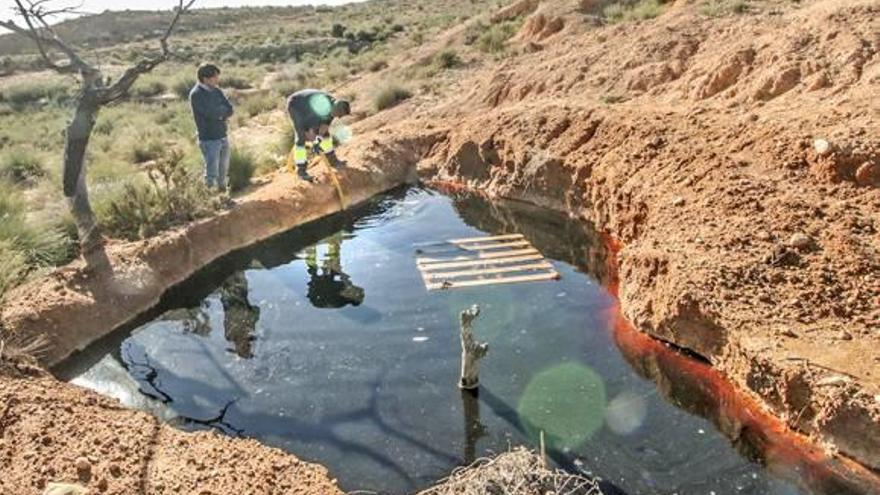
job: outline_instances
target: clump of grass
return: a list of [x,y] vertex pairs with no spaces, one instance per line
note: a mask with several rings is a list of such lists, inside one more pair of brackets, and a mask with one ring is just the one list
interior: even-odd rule
[[651,19],[663,14],[664,6],[659,0],[638,0],[636,1],[628,0],[614,3],[606,6],[603,10],[603,16],[611,22],[620,22]]
[[231,191],[236,192],[244,189],[249,185],[256,169],[256,161],[253,155],[246,150],[238,148],[232,148],[230,158],[230,162],[228,174],[229,184]]
[[15,109],[19,109],[29,105],[46,102],[47,103],[60,103],[65,101],[70,97],[71,91],[66,83],[59,81],[46,81],[13,85],[0,92],[0,102],[6,102]]
[[451,69],[460,66],[462,62],[456,50],[448,48],[437,53],[434,57],[434,64],[441,69]]
[[379,112],[391,108],[408,99],[413,95],[410,91],[403,87],[393,83],[378,90],[373,97],[373,104],[376,111]]
[[167,90],[167,86],[163,82],[156,79],[146,78],[141,78],[133,85],[129,92],[133,96],[141,98],[146,98],[158,96],[165,93]]
[[143,139],[137,140],[131,145],[128,156],[132,163],[138,164],[156,160],[162,155],[165,146],[158,138],[147,138]]
[[184,153],[178,149],[173,149],[165,153],[147,173],[148,181],[131,178],[124,182],[116,192],[96,202],[96,215],[108,234],[112,237],[134,240],[149,237],[167,228],[206,216],[216,211],[219,203],[196,172],[187,168],[184,162]]
[[264,93],[245,97],[237,106],[237,111],[239,115],[245,115],[250,118],[268,111],[272,110],[278,106],[281,101],[277,95]]
[[8,183],[0,182],[0,246],[0,300],[4,293],[22,281],[28,273],[40,267],[55,266],[68,262],[75,253],[74,244],[68,234],[58,226],[50,225],[39,225],[34,222],[27,222],[25,215],[25,204],[18,190]]
[[700,6],[699,11],[701,14],[709,17],[722,17],[727,15],[742,14],[748,11],[748,5],[745,0],[708,0]]
[[486,53],[500,53],[504,51],[508,40],[515,34],[519,27],[519,22],[511,21],[507,21],[496,24],[484,29],[475,42],[476,47],[480,50]]
[[242,76],[237,75],[233,75],[225,76],[221,75],[221,83],[224,88],[229,88],[241,90],[246,89],[250,89],[253,87],[250,81],[246,78]]
[[183,75],[175,79],[171,86],[173,93],[178,96],[179,99],[188,100],[190,92],[196,83],[196,78],[188,75]]
[[37,179],[46,175],[46,170],[41,160],[32,153],[19,148],[17,148],[8,153],[0,162],[0,178],[4,179],[10,182],[19,184]]

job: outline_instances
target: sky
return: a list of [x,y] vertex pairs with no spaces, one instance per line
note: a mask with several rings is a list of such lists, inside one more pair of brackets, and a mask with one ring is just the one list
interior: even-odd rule
[[[178,4],[178,0],[52,0],[51,6],[66,7],[78,7],[83,12],[95,14],[108,10],[165,10],[170,9]],[[350,3],[361,2],[367,0],[197,0],[193,8],[206,8],[256,6],[291,6],[314,5],[329,5],[336,6]],[[0,20],[7,20],[12,19],[12,8],[14,4],[13,0],[0,0]],[[58,22],[68,17],[57,16],[51,23]],[[0,26],[0,35],[9,32]]]
[[[61,6],[77,6],[81,4],[80,10],[90,13],[98,13],[108,10],[166,10],[178,5],[178,0],[54,0],[51,4]],[[252,6],[290,6],[313,5],[339,5],[365,0],[197,0],[193,8],[206,8]],[[0,19],[9,19],[13,0],[0,0]]]

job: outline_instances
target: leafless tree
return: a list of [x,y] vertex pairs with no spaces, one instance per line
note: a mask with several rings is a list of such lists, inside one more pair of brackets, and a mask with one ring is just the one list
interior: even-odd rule
[[0,20],[0,25],[33,41],[47,66],[60,74],[77,74],[82,85],[77,95],[74,115],[66,130],[63,163],[63,190],[76,224],[82,253],[88,267],[92,269],[106,268],[109,262],[103,248],[103,239],[89,201],[86,179],[85,154],[94,125],[100,108],[122,98],[141,75],[149,72],[170,57],[168,41],[183,14],[190,10],[196,0],[178,0],[170,22],[159,41],[160,52],[146,56],[128,68],[114,81],[104,76],[98,67],[86,61],[75,47],[61,39],[50,23],[53,18],[77,12],[78,7],[59,7],[57,0],[14,0],[13,13],[14,19]]

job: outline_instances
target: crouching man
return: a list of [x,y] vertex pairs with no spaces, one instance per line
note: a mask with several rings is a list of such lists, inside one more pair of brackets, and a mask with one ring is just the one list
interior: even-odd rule
[[331,166],[338,170],[346,165],[335,156],[333,139],[329,134],[329,126],[335,118],[340,118],[350,114],[350,106],[348,102],[343,100],[336,100],[326,92],[312,89],[307,89],[296,92],[289,97],[287,106],[296,134],[296,141],[292,153],[299,177],[312,183],[313,179],[308,173],[307,169],[309,153],[309,148],[316,153],[323,153],[327,158]]

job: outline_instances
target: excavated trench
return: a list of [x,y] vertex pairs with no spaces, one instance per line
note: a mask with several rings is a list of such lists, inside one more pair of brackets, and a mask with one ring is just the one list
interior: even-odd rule
[[[121,399],[126,406],[143,409],[186,430],[215,429],[230,435],[250,437],[328,467],[343,489],[398,493],[411,492],[435,482],[454,467],[517,443],[537,447],[540,430],[546,433],[550,457],[558,466],[604,478],[608,493],[743,493],[798,494],[877,493],[878,478],[854,463],[829,455],[789,430],[705,363],[635,331],[617,310],[616,244],[584,223],[522,202],[493,202],[475,195],[419,187],[395,190],[348,211],[315,221],[217,260],[165,293],[156,307],[56,367],[56,376]],[[480,234],[522,233],[563,275],[558,281],[427,292],[415,267],[413,243]],[[485,310],[476,326],[477,338],[490,342],[479,395],[462,394],[455,385],[459,362],[457,313],[475,302]]]

